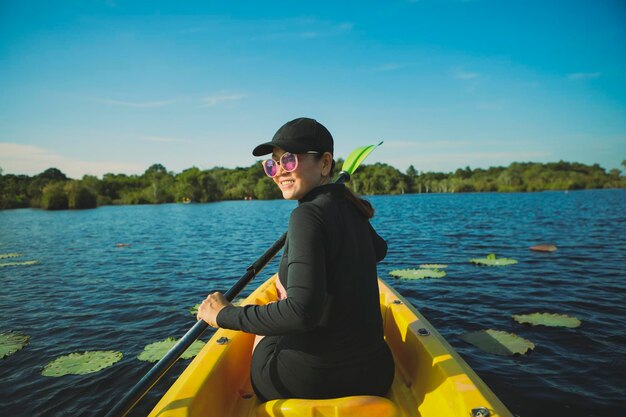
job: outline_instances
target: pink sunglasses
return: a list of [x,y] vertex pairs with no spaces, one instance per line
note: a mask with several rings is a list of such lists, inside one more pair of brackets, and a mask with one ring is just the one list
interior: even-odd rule
[[[262,162],[265,174],[270,177],[275,177],[278,173],[278,167],[281,166],[285,172],[292,172],[297,169],[298,165],[298,155],[289,152],[285,152],[280,158],[279,161],[272,159],[267,159]],[[319,152],[315,151],[309,151],[305,154],[319,154]]]

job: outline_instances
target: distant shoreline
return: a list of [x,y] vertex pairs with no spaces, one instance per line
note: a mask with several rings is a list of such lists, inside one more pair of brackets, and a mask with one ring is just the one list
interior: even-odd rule
[[[266,200],[281,199],[282,195],[273,182],[265,176],[260,163],[256,163],[249,167],[229,169],[220,167],[204,170],[193,167],[176,174],[159,164],[152,165],[142,175],[106,174],[101,179],[87,175],[79,180],[69,178],[57,168],[50,168],[40,174],[33,176],[8,174],[0,176],[0,209],[27,208],[39,208],[47,210],[86,209],[109,205],[157,204],[178,202],[187,203],[198,203],[235,200]],[[411,165],[404,173],[389,165],[380,163],[361,166],[351,179],[349,186],[356,194],[367,195],[429,194],[437,193],[566,191],[589,189],[626,188],[626,179],[620,170],[613,169],[608,172],[597,164],[589,165],[561,161],[552,163],[515,162],[506,167],[492,167],[485,169],[460,168],[450,173],[420,172]],[[337,160],[337,173],[341,168],[343,161]]]
[[[463,195],[480,194],[524,194],[547,193],[559,193],[568,194],[570,191],[574,193],[578,192],[612,190],[626,190],[626,187],[617,187],[613,188],[593,188],[583,189],[561,190],[547,190],[525,191],[483,191],[439,192],[419,193],[419,192],[399,194],[359,194],[363,198],[383,196],[402,197],[400,196],[420,195],[465,194]],[[187,203],[183,201],[163,202],[158,203],[108,204],[98,205],[94,207],[81,209],[80,210],[96,209],[103,207],[145,206],[166,205],[207,204],[227,202],[250,201],[278,201],[282,200],[287,201],[281,197],[270,199],[230,199],[216,200],[205,202],[191,202]],[[41,207],[17,207],[11,208],[0,209],[0,211],[5,210],[18,210],[23,209],[46,210]],[[49,211],[78,210],[80,209],[71,209],[67,209],[51,210]]]

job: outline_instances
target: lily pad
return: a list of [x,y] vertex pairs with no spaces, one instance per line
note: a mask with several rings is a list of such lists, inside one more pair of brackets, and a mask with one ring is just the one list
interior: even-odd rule
[[0,259],[12,258],[22,256],[22,254],[20,253],[6,253],[4,254],[0,254]]
[[[140,360],[150,362],[157,362],[179,341],[173,337],[169,337],[164,340],[147,345],[142,352],[137,358]],[[184,359],[194,358],[206,344],[204,342],[197,340],[190,345],[190,347],[180,356]]]
[[189,309],[190,314],[194,316],[196,316],[198,312],[199,307],[201,303],[198,303]]
[[0,334],[0,359],[7,357],[20,350],[24,347],[29,343],[29,336],[16,332],[4,332]]
[[80,353],[76,352],[57,358],[46,365],[41,373],[43,376],[58,377],[70,374],[75,375],[94,373],[111,366],[123,358],[122,352],[112,351],[89,351]]
[[497,258],[495,254],[493,253],[484,258],[474,258],[469,260],[469,262],[479,265],[490,266],[504,266],[508,265],[517,264],[518,262],[517,260],[506,258]]
[[546,252],[553,252],[557,250],[557,246],[550,244],[538,244],[540,245],[535,245],[530,247],[529,249],[533,251]]
[[448,265],[444,264],[422,264],[421,263],[420,268],[427,269],[444,269],[448,267]]
[[39,261],[35,260],[30,260],[32,261],[11,262],[0,263],[0,267],[20,266],[27,266],[32,265],[39,264]]
[[533,314],[516,315],[512,315],[513,319],[519,323],[523,324],[540,325],[554,327],[560,327],[575,328],[581,325],[581,321],[577,318],[562,314],[542,313],[531,313]]
[[534,349],[535,345],[530,341],[514,334],[497,330],[489,329],[464,333],[460,337],[465,341],[485,351],[493,354],[505,356],[522,355]]
[[389,274],[397,278],[410,279],[442,278],[446,275],[445,271],[441,271],[437,269],[404,269],[402,270],[393,270]]

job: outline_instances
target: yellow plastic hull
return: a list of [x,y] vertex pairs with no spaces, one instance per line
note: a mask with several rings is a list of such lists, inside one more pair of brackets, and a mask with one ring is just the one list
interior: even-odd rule
[[[385,324],[385,337],[393,353],[396,366],[396,376],[387,398],[371,397],[353,397],[317,401],[297,399],[279,400],[261,404],[254,395],[249,378],[250,359],[254,335],[223,329],[218,330],[151,412],[150,417],[256,417],[267,416],[286,417],[295,416],[338,417],[367,416],[396,417],[461,417],[472,416],[472,409],[484,408],[490,411],[490,416],[509,417],[513,416],[495,395],[424,317],[403,298],[386,284],[379,280],[381,310]],[[276,299],[273,276],[251,294],[244,304],[263,304]]]

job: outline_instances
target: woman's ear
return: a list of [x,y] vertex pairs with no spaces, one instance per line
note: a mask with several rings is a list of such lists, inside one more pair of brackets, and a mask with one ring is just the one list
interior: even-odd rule
[[331,172],[333,158],[331,154],[329,152],[325,152],[322,157],[322,176],[325,177],[330,175],[330,170]]

